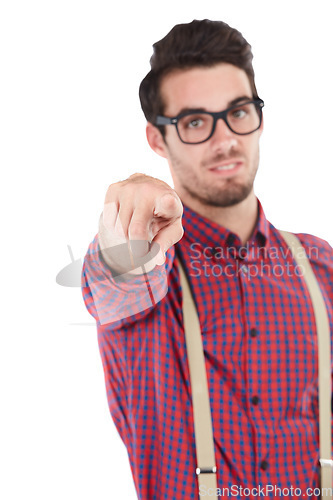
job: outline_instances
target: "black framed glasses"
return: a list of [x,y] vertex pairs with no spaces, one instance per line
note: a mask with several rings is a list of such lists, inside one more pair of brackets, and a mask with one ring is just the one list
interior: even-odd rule
[[173,125],[175,126],[179,137],[182,142],[186,144],[200,144],[210,139],[214,133],[216,125],[218,119],[223,119],[230,130],[237,135],[247,135],[252,133],[260,128],[262,121],[262,110],[264,103],[263,99],[258,98],[250,101],[245,101],[219,112],[211,112],[199,110],[190,110],[180,114],[173,118],[158,115],[155,122],[155,126]]

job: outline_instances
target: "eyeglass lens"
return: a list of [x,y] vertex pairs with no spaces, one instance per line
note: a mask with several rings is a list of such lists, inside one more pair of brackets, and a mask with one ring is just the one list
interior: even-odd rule
[[[207,139],[211,134],[214,124],[214,119],[212,115],[202,112],[185,115],[178,120],[178,131],[181,138],[184,142],[193,143],[201,142]],[[227,114],[226,119],[232,131],[239,134],[246,134],[254,131],[260,126],[260,115],[258,109],[254,103],[245,103],[231,109]]]

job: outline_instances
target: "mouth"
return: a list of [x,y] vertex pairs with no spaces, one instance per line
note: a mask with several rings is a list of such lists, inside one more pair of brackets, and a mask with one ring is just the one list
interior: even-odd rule
[[232,175],[236,173],[242,168],[243,164],[241,161],[230,161],[228,162],[224,162],[215,166],[209,168],[208,170],[213,173],[216,174],[228,176]]

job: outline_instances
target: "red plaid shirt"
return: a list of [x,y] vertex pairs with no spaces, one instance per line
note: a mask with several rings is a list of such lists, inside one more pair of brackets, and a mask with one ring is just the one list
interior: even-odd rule
[[[308,488],[318,487],[318,390],[317,341],[313,309],[302,274],[280,234],[267,220],[259,202],[259,214],[256,228],[247,245],[243,246],[236,235],[185,207],[183,219],[185,234],[181,241],[168,251],[165,265],[157,267],[146,275],[128,278],[113,275],[100,256],[96,237],[90,246],[85,261],[83,275],[83,295],[87,308],[97,321],[99,347],[103,363],[110,412],[128,452],[138,496],[142,500],[183,500],[198,499],[199,493],[195,472],[196,460],[190,383],[182,315],[182,299],[176,255],[184,263],[197,307],[202,333],[211,404],[219,496],[239,498],[263,496],[278,497],[295,496],[294,490],[304,498],[313,496]],[[298,234],[299,238],[307,252],[324,296],[333,332],[333,251],[327,242],[308,234]]]

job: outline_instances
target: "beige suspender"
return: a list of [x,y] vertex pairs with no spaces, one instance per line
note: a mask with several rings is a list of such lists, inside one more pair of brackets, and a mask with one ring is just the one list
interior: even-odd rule
[[[217,500],[217,490],[216,469],[212,423],[205,363],[200,326],[196,309],[186,276],[181,264],[178,259],[183,299],[183,310],[184,324],[192,393],[193,414],[196,446],[197,470],[200,498],[207,497]],[[329,320],[324,300],[312,269],[305,252],[297,237],[290,233],[279,231],[290,248],[297,263],[304,271],[303,275],[308,288],[313,305],[316,321],[318,342],[319,416],[321,483],[322,488],[332,488],[332,468],[333,464],[331,450],[331,353]],[[324,498],[332,498],[332,494],[329,489]]]
[[[183,296],[183,313],[185,334],[191,384],[194,426],[195,434],[197,466],[196,472],[198,476],[199,491],[205,496],[204,492],[211,488],[216,492],[217,485],[216,476],[216,470],[213,435],[211,413],[205,363],[200,326],[198,317],[193,299],[185,273],[178,259],[179,265],[180,277]],[[216,494],[208,496],[211,499],[217,499]]]
[[[304,249],[296,236],[288,232],[280,231],[280,233],[284,238],[289,246],[298,265],[303,266],[304,272],[303,276],[307,285],[312,302],[315,315],[317,331],[318,351],[318,372],[319,394],[319,451],[321,470],[321,488],[332,488],[332,447],[331,424],[332,419],[331,410],[332,393],[331,386],[331,351],[330,328],[328,315],[325,303],[318,283]],[[332,494],[326,494],[324,498],[332,498]]]

